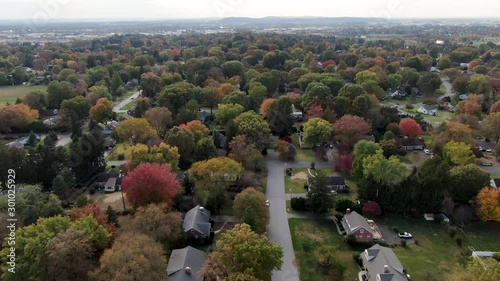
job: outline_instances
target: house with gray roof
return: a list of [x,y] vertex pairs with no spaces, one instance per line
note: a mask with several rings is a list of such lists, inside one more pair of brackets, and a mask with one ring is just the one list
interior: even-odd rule
[[205,279],[199,275],[199,271],[203,266],[205,262],[207,254],[204,252],[189,246],[182,249],[177,249],[173,250],[170,256],[166,270],[166,274],[167,280],[172,281],[202,281]]
[[361,257],[363,261],[363,267],[364,271],[360,272],[359,277],[359,281],[409,281],[410,277],[391,248],[381,246],[377,244],[361,253]]
[[187,212],[184,218],[183,228],[186,238],[190,242],[204,242],[212,238],[212,224],[210,218],[210,212],[203,207],[199,205],[193,208]]
[[417,111],[422,114],[435,116],[437,112],[437,107],[436,107],[432,105],[422,105]]
[[356,242],[361,243],[371,243],[375,239],[381,239],[382,236],[378,228],[372,220],[368,220],[364,217],[356,212],[347,208],[346,213],[342,219],[341,223],[344,228],[347,235],[351,234],[356,237]]

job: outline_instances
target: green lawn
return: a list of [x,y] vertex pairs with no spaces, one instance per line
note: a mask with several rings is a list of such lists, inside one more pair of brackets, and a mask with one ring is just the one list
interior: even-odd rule
[[[327,221],[300,219],[289,219],[289,223],[296,260],[298,266],[300,279],[302,281],[314,281],[333,280],[354,281],[358,280],[358,273],[360,270],[357,264],[353,259],[352,255],[356,253],[360,253],[367,247],[361,245],[353,250],[345,243],[342,236],[338,234],[336,227],[332,221]],[[334,246],[336,253],[337,260],[345,270],[343,276],[338,278],[328,275],[329,268],[320,267],[315,257],[315,251],[322,245]],[[312,246],[310,250],[303,246],[307,244],[303,241],[310,241]]]
[[120,97],[116,98],[116,101],[115,99],[114,104],[117,104],[124,100],[128,98],[137,92],[136,90],[131,90],[133,91],[130,91],[126,93]]
[[133,107],[136,106],[137,102],[134,100],[130,102],[121,108],[119,109],[122,110],[129,110]]
[[[292,170],[292,177],[289,176],[285,175],[285,192],[290,195],[290,187],[292,191],[292,193],[305,193],[304,184],[308,181],[304,178],[296,178],[292,179],[293,176],[295,176],[298,174],[305,174],[306,176],[310,176],[307,168],[296,168]],[[322,171],[328,175],[332,174],[334,172],[333,169],[316,169]]]
[[41,91],[46,92],[48,86],[44,85],[38,85],[34,86],[28,85],[19,85],[14,87],[10,86],[4,86],[0,87],[0,108],[4,106],[7,103],[11,104],[15,104],[17,98],[21,98],[25,95],[31,92],[36,91]]
[[121,154],[124,155],[124,160],[129,159],[129,155],[131,144],[129,143],[119,143],[121,144],[117,144],[113,150],[106,158],[107,161],[115,161],[119,160],[117,156]]
[[415,219],[414,218],[399,216],[387,216],[382,220],[377,222],[380,226],[384,226],[389,229],[395,226],[401,231],[410,232],[419,243],[418,246],[409,242],[408,247],[396,247],[394,251],[407,271],[412,276],[412,280],[446,280],[446,275],[451,272],[458,264],[462,264],[467,260],[461,254],[462,249],[458,247],[453,239],[446,234],[444,228],[438,223],[425,221],[423,217]]
[[320,161],[313,150],[311,149],[304,149],[300,148],[298,137],[299,136],[295,135],[293,136],[292,137],[292,143],[296,148],[297,151],[296,160],[297,161],[311,162]]

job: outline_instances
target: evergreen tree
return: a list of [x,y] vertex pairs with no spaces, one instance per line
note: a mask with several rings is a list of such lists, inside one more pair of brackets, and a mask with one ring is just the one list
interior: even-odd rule
[[314,181],[307,195],[307,204],[309,209],[316,213],[323,213],[327,212],[334,207],[334,201],[331,192],[330,188],[327,187],[327,177],[323,172],[319,171],[314,179]]
[[113,224],[116,226],[118,226],[118,215],[116,211],[109,205],[108,206],[106,210],[107,219],[107,223],[112,224]]
[[59,175],[54,178],[52,186],[52,192],[58,196],[60,198],[61,198],[65,195],[68,190],[68,186],[61,175]]

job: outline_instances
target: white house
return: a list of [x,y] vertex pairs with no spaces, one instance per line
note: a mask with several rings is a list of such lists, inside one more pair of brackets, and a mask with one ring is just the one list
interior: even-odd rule
[[418,112],[426,115],[430,115],[435,116],[437,112],[437,108],[435,106],[429,105],[422,105],[418,110]]
[[500,178],[493,178],[495,179],[491,179],[490,185],[492,186],[490,187],[496,188],[500,188]]

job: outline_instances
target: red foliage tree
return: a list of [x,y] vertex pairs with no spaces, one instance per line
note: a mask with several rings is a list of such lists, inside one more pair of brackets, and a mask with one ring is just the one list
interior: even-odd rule
[[500,101],[498,101],[494,103],[490,108],[490,114],[498,112],[500,112]]
[[340,156],[335,165],[334,169],[337,173],[338,172],[346,174],[350,174],[352,170],[352,164],[353,160],[351,155],[344,155]]
[[321,105],[312,105],[307,112],[307,119],[310,120],[310,119],[318,117],[318,118],[322,118],[324,114],[324,111]]
[[329,60],[321,63],[323,68],[325,68],[329,66],[330,65],[335,65],[335,61],[331,60]]
[[350,115],[346,115],[341,118],[335,122],[334,127],[335,138],[341,141],[343,145],[347,145],[351,149],[358,141],[362,140],[365,136],[371,132],[371,128],[369,124],[361,117]]
[[401,120],[399,125],[404,135],[410,137],[418,137],[422,135],[422,131],[421,127],[414,119],[410,118],[406,118]]
[[380,216],[382,212],[380,207],[378,203],[374,201],[367,201],[362,207],[362,213],[365,215],[375,217]]
[[74,208],[69,211],[68,215],[72,221],[76,221],[82,218],[90,215],[94,217],[100,225],[105,228],[115,237],[117,236],[118,230],[115,224],[107,222],[107,216],[97,204],[93,203],[87,205],[80,208]]
[[122,187],[126,195],[129,202],[135,207],[144,206],[153,203],[166,203],[172,206],[173,199],[177,194],[181,186],[174,173],[172,173],[169,165],[164,165],[145,163],[140,165],[128,174],[122,181]]

